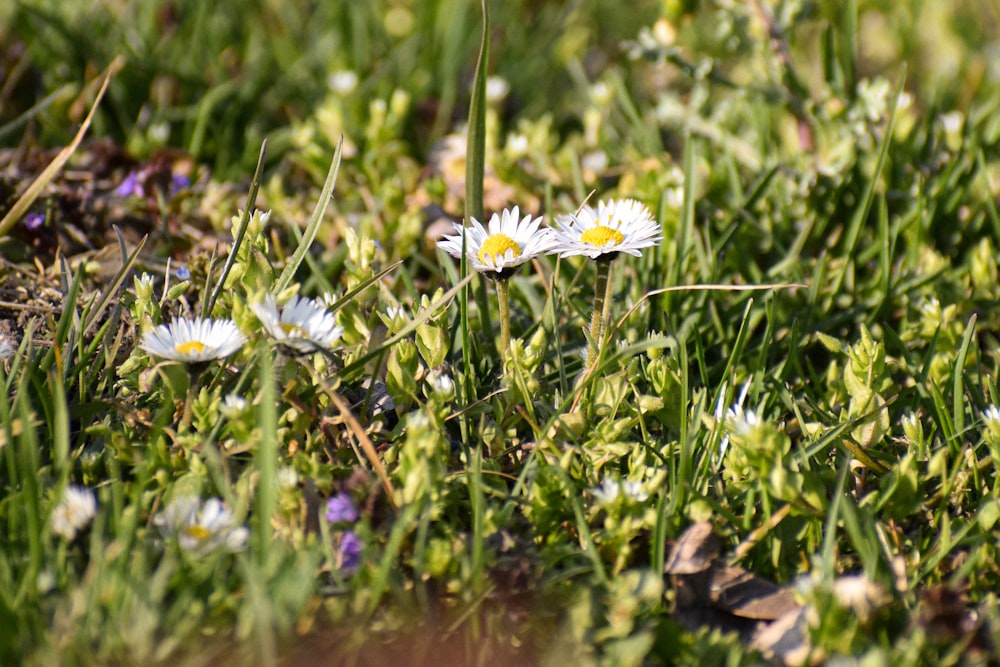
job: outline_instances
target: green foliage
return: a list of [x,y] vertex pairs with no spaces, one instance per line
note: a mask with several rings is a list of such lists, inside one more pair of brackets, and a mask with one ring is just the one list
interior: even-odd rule
[[[223,654],[273,663],[292,643],[333,626],[348,658],[421,621],[431,642],[458,645],[469,664],[490,664],[492,647],[515,646],[541,664],[755,664],[761,659],[732,619],[712,627],[679,614],[676,584],[661,572],[673,542],[692,521],[711,520],[734,564],[797,592],[802,636],[812,658],[917,664],[996,658],[1000,460],[997,251],[1000,240],[1000,85],[987,48],[996,41],[997,12],[988,2],[641,2],[626,13],[612,3],[489,2],[488,49],[476,68],[482,24],[476,2],[97,4],[23,1],[0,11],[1,70],[0,141],[4,143],[0,211],[47,213],[41,233],[16,219],[0,251],[0,636],[0,664],[170,664]],[[621,254],[609,274],[605,341],[590,338],[597,266],[586,257],[539,256],[508,279],[503,312],[434,242],[467,210],[490,213],[511,205],[548,218],[576,211],[589,201],[633,197],[651,209],[665,238],[636,257]],[[193,364],[158,358],[137,345],[155,326],[195,314],[232,320],[248,342],[226,359]],[[330,349],[298,350],[276,338],[253,308],[267,295],[316,297],[341,333]],[[126,58],[90,128],[90,137],[120,142],[130,157],[87,143],[31,203],[24,188],[50,160],[34,151],[71,141],[95,91],[85,85],[122,50]],[[135,167],[188,161],[191,185],[123,197],[112,192]],[[162,526],[172,501],[217,498],[228,512],[172,534]],[[98,510],[70,537],[58,528],[70,486],[93,490]],[[246,528],[249,537],[230,549],[186,549],[185,540]],[[340,498],[358,516],[326,521],[327,501]],[[494,354],[508,305],[510,348]]]

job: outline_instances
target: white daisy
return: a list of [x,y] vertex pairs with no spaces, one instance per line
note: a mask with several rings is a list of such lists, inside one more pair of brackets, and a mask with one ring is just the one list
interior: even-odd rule
[[640,257],[640,249],[657,245],[662,238],[661,229],[646,206],[633,199],[600,201],[596,210],[586,205],[579,213],[557,217],[556,222],[559,229],[554,232],[555,245],[552,249],[563,257],[583,255],[595,260],[604,255],[612,255],[623,252]]
[[68,541],[73,540],[78,532],[91,522],[96,514],[97,504],[96,498],[92,490],[82,487],[70,485],[66,488],[59,503],[54,509],[50,518],[52,532]]
[[275,296],[268,293],[263,302],[251,303],[251,308],[261,321],[269,335],[279,343],[300,352],[312,352],[319,348],[332,348],[344,333],[342,327],[337,326],[334,314],[329,311],[320,303],[315,300],[293,296],[283,307],[279,308]]
[[181,362],[204,362],[227,357],[241,348],[246,340],[232,320],[196,319],[176,319],[168,325],[160,325],[143,335],[140,347],[151,355]]
[[245,549],[250,531],[244,526],[238,526],[231,512],[219,498],[210,498],[203,502],[198,497],[182,496],[172,500],[163,511],[154,518],[153,522],[166,538],[176,538],[180,547],[186,551],[199,554],[205,554],[221,548],[234,553]]
[[519,206],[512,209],[504,209],[501,214],[493,214],[486,228],[473,218],[467,228],[456,222],[454,226],[458,234],[454,236],[446,236],[437,242],[439,247],[458,259],[462,256],[462,234],[466,234],[466,254],[473,269],[481,273],[493,272],[504,278],[513,269],[550,250],[553,242],[551,230],[541,229],[542,217],[534,218],[529,215],[519,219]]

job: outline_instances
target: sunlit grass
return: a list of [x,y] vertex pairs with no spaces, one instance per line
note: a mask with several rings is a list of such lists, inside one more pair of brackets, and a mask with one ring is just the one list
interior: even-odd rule
[[[811,5],[643,3],[626,13],[603,3],[489,3],[424,3],[127,6],[19,2],[0,31],[9,83],[0,85],[0,233],[0,651],[0,664],[270,664],[325,652],[329,661],[419,661],[421,655],[485,666],[509,655],[520,664],[754,663],[774,652],[787,661],[848,655],[909,665],[996,658],[1000,427],[997,409],[1000,81],[987,63],[998,17],[989,3],[903,3],[890,10],[865,1]],[[754,633],[775,620],[684,578],[728,574],[728,565],[793,597],[781,645]],[[458,233],[513,207],[543,224],[528,236]],[[684,545],[706,520],[718,537],[699,566]],[[123,54],[89,126],[105,66]],[[624,223],[594,213],[634,198]],[[191,323],[226,322],[224,341]]]

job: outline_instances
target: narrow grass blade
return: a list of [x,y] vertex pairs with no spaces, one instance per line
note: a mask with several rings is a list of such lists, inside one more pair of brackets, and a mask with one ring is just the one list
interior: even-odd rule
[[[898,77],[888,114],[888,121],[880,144],[877,162],[869,180],[861,205],[856,209],[848,227],[843,255],[849,258],[853,256],[862,229],[870,211],[875,197],[875,192],[885,164],[889,146],[892,140],[896,116],[896,108],[903,91],[906,75],[905,63]],[[844,262],[843,267],[835,278],[833,284],[830,288],[829,293],[838,294],[852,262]]]
[[[490,38],[490,26],[488,0],[482,0],[483,30],[469,110],[466,158],[466,182],[465,225],[469,225],[472,218],[484,222],[484,185],[486,128],[485,124],[486,110],[486,82],[488,74],[488,65]],[[460,320],[463,362],[462,398],[465,403],[475,401],[477,381],[474,375],[468,313],[469,286],[463,289],[463,297],[460,301]],[[475,298],[484,330],[490,331],[488,302],[485,279],[481,278],[477,286]],[[469,270],[465,249],[466,238],[463,233],[463,249],[460,269],[463,282]],[[467,440],[468,426],[464,418],[461,423],[463,435],[463,440]]]
[[275,291],[280,292],[289,286],[316,236],[332,197],[339,172],[343,150],[343,136],[340,137],[327,177],[315,208],[308,222],[301,242],[281,273],[275,286]]
[[122,266],[96,300],[95,306],[89,309],[83,319],[82,330],[83,335],[87,335],[100,318],[114,297],[116,297],[130,274],[145,244],[148,237],[144,235],[132,253],[127,254],[124,240],[118,227],[113,226],[119,241],[122,255]]
[[964,423],[966,403],[965,393],[963,389],[964,379],[964,373],[966,361],[974,333],[977,316],[973,314],[968,323],[955,362],[953,385],[953,421],[955,432],[961,434],[964,430]]
[[258,158],[258,162],[253,176],[247,198],[231,250],[215,288],[209,298],[202,303],[202,317],[206,318],[210,316],[216,302],[223,289],[227,278],[236,260],[239,248],[245,236],[247,227],[256,204],[256,200],[262,177],[264,160],[266,154],[267,141],[262,142]]
[[268,562],[266,556],[270,547],[272,536],[271,518],[277,507],[277,465],[278,449],[277,428],[277,402],[272,351],[268,345],[258,345],[258,377],[261,390],[260,402],[256,411],[257,423],[260,429],[261,437],[254,454],[255,466],[258,472],[254,529],[254,535],[256,546],[255,553],[260,563]]
[[470,474],[466,479],[468,487],[472,517],[471,571],[470,578],[474,592],[481,593],[485,587],[486,580],[484,576],[485,556],[485,545],[484,524],[485,506],[483,490],[482,469],[482,460],[483,454],[481,448],[476,447],[469,450],[470,462]]
[[114,60],[105,71],[103,80],[90,110],[70,144],[61,150],[52,161],[29,186],[0,221],[0,236],[4,236],[10,229],[24,214],[38,197],[46,186],[52,181],[76,150],[82,141],[95,115],[97,109],[106,91],[111,78],[119,71],[124,64],[124,59],[120,57]]

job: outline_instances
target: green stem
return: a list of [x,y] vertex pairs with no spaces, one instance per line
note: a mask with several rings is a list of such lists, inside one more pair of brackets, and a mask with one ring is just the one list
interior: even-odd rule
[[510,352],[510,318],[509,295],[509,284],[508,279],[498,279],[496,285],[499,305],[500,325],[500,355],[505,374]]
[[592,365],[596,363],[597,355],[602,345],[605,320],[610,309],[610,301],[608,293],[610,288],[610,277],[611,259],[597,259],[597,273],[595,283],[595,297],[590,329],[590,342],[588,350],[587,364]]
[[187,371],[189,382],[186,394],[184,409],[181,421],[178,427],[178,434],[189,430],[193,417],[193,405],[197,392],[198,383],[203,369],[200,364],[187,364],[185,370]]

